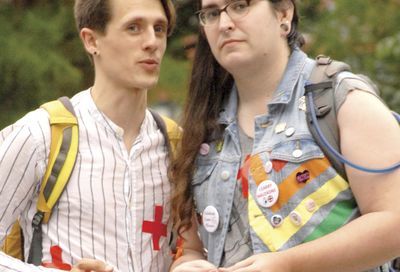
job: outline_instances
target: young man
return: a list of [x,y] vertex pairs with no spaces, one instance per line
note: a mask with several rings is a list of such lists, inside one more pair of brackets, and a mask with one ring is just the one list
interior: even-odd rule
[[[140,271],[166,271],[169,265],[169,226],[168,221],[170,213],[169,204],[170,186],[167,174],[168,158],[163,136],[147,108],[147,91],[157,83],[162,58],[166,48],[167,37],[174,25],[175,15],[172,3],[168,0],[75,0],[75,16],[79,32],[85,48],[92,58],[95,70],[95,81],[91,88],[75,95],[71,100],[79,122],[79,148],[76,163],[68,183],[56,206],[48,223],[42,225],[42,268],[21,262],[0,252],[0,270],[21,271],[44,271],[46,267],[75,271]],[[25,239],[25,257],[27,258],[33,231],[31,226],[38,198],[38,187],[46,169],[51,137],[47,111],[40,109],[30,113],[13,125],[3,130],[0,135],[0,244],[4,239],[13,223],[19,218]],[[159,238],[155,232],[159,230],[145,227],[156,223],[163,230]]]

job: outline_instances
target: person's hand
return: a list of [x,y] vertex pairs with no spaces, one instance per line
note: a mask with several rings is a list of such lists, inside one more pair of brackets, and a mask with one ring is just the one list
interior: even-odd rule
[[191,261],[185,262],[179,265],[174,269],[173,268],[172,272],[217,272],[218,270],[214,265],[209,262],[205,260],[193,260],[195,261]]
[[274,272],[279,271],[281,272],[290,271],[287,266],[287,262],[280,257],[278,253],[263,253],[261,254],[254,255],[240,262],[239,262],[232,266],[227,268],[219,268],[218,271],[221,272]]
[[113,272],[113,268],[102,261],[98,260],[88,259],[83,259],[78,262],[78,263],[74,265],[70,272]]

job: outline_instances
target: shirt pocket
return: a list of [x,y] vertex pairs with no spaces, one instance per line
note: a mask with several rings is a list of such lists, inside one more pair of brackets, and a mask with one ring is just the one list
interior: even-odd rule
[[217,161],[212,160],[202,161],[202,162],[198,163],[192,180],[192,187],[194,195],[194,199],[197,213],[201,214],[206,207],[208,202],[209,195],[208,195],[210,183],[209,180],[217,165]]
[[292,163],[301,163],[313,159],[319,159],[324,158],[324,154],[314,140],[306,138],[298,139],[281,142],[273,147],[270,156],[271,160],[277,160],[284,161]]
[[[270,175],[270,179],[276,183],[279,189],[280,194],[279,198],[278,207],[282,208],[281,213],[286,216],[301,203],[302,200],[312,193],[318,190],[326,181],[330,179],[333,173],[330,164],[319,147],[316,142],[311,139],[295,139],[283,142],[272,149],[270,156],[274,169]],[[279,208],[275,207],[272,211],[276,212]]]

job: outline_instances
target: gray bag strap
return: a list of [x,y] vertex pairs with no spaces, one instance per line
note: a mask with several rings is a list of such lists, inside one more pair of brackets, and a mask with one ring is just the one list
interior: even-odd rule
[[[56,158],[56,162],[51,170],[51,174],[44,190],[44,195],[46,200],[52,192],[56,184],[57,179],[59,175],[64,164],[71,146],[72,139],[72,135],[71,128],[66,128],[63,133],[62,141],[61,146]],[[39,266],[42,262],[42,225],[45,214],[42,211],[38,210],[35,214],[32,221],[33,234],[31,243],[27,262]],[[75,117],[76,117],[72,104],[68,97],[62,97],[58,99],[69,112]],[[61,194],[57,196],[59,198]],[[69,174],[67,181],[68,183]],[[74,160],[77,158],[75,156]],[[22,247],[22,252],[24,251]]]
[[336,103],[336,98],[334,90],[334,76],[341,72],[350,70],[350,66],[345,63],[332,60],[328,57],[322,55],[317,57],[316,61],[316,65],[311,74],[309,81],[305,88],[307,93],[309,92],[313,92],[314,105],[310,105],[306,98],[307,108],[307,121],[309,129],[315,140],[336,170],[342,177],[347,178],[344,165],[326,149],[318,135],[311,119],[309,111],[310,107],[314,106],[318,120],[318,124],[328,141],[336,150],[340,151],[340,142],[339,131],[337,122]]

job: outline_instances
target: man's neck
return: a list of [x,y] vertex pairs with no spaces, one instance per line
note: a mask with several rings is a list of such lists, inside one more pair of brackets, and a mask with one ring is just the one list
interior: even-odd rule
[[139,133],[141,125],[145,117],[145,113],[147,105],[147,90],[139,90],[107,89],[94,85],[91,91],[91,94],[96,105],[100,111],[104,113],[107,117],[124,130],[124,141],[128,151]]

